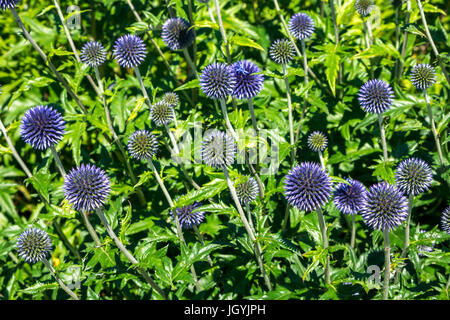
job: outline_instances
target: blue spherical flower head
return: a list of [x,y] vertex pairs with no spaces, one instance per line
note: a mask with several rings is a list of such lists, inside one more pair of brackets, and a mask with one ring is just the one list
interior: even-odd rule
[[431,65],[427,64],[417,64],[413,69],[411,73],[411,78],[410,78],[412,83],[416,88],[421,90],[425,90],[431,86],[436,82],[436,74],[434,69]]
[[233,68],[223,63],[212,63],[204,68],[200,76],[200,85],[201,89],[206,96],[215,99],[225,99],[232,93],[234,88],[236,84],[236,79]]
[[288,28],[293,37],[299,40],[303,40],[311,37],[315,29],[315,25],[313,19],[308,15],[304,13],[297,13],[290,19]]
[[99,42],[95,41],[91,41],[89,42],[88,42],[82,47],[80,57],[82,62],[92,67],[98,67],[104,63],[106,59],[106,52],[104,48]]
[[255,201],[257,197],[259,192],[259,188],[257,183],[254,178],[250,177],[249,176],[247,181],[236,185],[235,189],[236,189],[237,196],[240,202],[245,205],[251,203]]
[[372,186],[367,193],[367,197],[363,204],[361,211],[361,214],[367,225],[368,225],[374,229],[383,230],[387,229],[392,230],[399,226],[402,222],[406,220],[408,213],[408,201],[401,191],[395,186],[385,182],[381,182]]
[[62,138],[64,134],[65,122],[61,114],[49,106],[37,106],[27,111],[23,117],[20,129],[21,135],[23,140],[34,148],[40,150],[44,150],[58,143]]
[[158,102],[151,107],[150,111],[150,115],[151,119],[155,122],[155,124],[159,126],[166,125],[173,121],[175,117],[174,109],[173,109],[172,105],[171,105],[167,103],[163,100],[163,101]]
[[[195,203],[180,208],[176,208],[175,210],[178,216],[179,221],[182,228],[185,229],[191,229],[195,226],[199,226],[204,219],[205,215],[205,212],[201,211],[197,212],[193,212],[194,210],[202,205],[200,202],[193,202]],[[174,215],[172,210],[171,209],[171,214],[174,219],[175,219]]]
[[450,234],[450,206],[443,211],[441,219],[441,225],[443,230],[448,234]]
[[254,97],[259,94],[262,89],[263,84],[264,80],[264,76],[260,74],[261,70],[260,68],[251,62],[245,60],[233,63],[231,67],[233,68],[236,79],[236,84],[232,92],[232,96],[239,99],[250,99]]
[[27,262],[32,264],[42,260],[49,254],[52,248],[52,242],[48,234],[44,231],[37,228],[30,228],[21,233],[17,242],[16,247],[18,251],[19,257],[23,259]]
[[350,179],[346,179],[349,183],[342,183],[338,184],[334,192],[334,197],[333,201],[336,207],[342,212],[346,214],[350,214],[354,215],[361,211],[362,205],[366,198],[367,190],[363,184],[356,180]]
[[193,43],[194,37],[194,33],[190,23],[182,18],[177,17],[168,19],[163,25],[162,28],[162,38],[165,44],[172,50],[178,50],[183,49],[189,46]]
[[116,40],[114,47],[113,54],[118,62],[122,67],[130,68],[134,68],[138,66],[143,62],[145,58],[147,53],[145,44],[141,38],[135,35],[128,34],[123,36]]
[[204,163],[212,167],[222,169],[227,166],[233,164],[237,150],[236,145],[233,138],[226,133],[218,130],[214,130],[208,133],[202,142],[201,152]]
[[417,195],[426,191],[429,189],[432,179],[432,172],[430,166],[425,162],[419,159],[415,158],[410,158],[403,161],[399,164],[395,174],[396,183],[399,189],[404,193],[408,195]]
[[279,39],[275,41],[274,41],[269,49],[269,54],[272,60],[278,64],[287,64],[291,61],[295,54],[295,49],[290,40],[286,39]]
[[296,207],[300,210],[311,212],[325,205],[331,199],[332,185],[331,179],[323,168],[318,164],[310,162],[303,162],[289,171],[285,178],[284,184],[285,196],[289,204]]
[[64,183],[65,197],[75,210],[86,212],[94,210],[101,207],[107,200],[110,192],[110,182],[108,177],[102,169],[90,164],[81,164],[80,166],[72,169],[65,178]]
[[325,149],[327,145],[327,139],[325,135],[321,132],[317,131],[313,132],[312,132],[308,138],[308,145],[310,149],[316,152],[325,150]]
[[0,0],[0,8],[3,10],[12,9],[10,8],[15,8],[20,1],[21,0]]
[[179,97],[176,93],[172,92],[168,92],[166,93],[165,93],[162,99],[162,101],[168,104],[173,107],[179,105],[180,101]]
[[156,153],[158,149],[158,143],[156,137],[150,132],[146,130],[137,130],[130,136],[128,144],[128,150],[132,157],[138,160],[148,160],[152,158]]
[[356,0],[355,3],[355,8],[358,13],[363,17],[364,17],[368,16],[371,12],[373,10],[374,6],[373,0]]
[[391,87],[385,82],[381,80],[370,80],[363,85],[359,90],[358,99],[360,104],[364,111],[371,113],[380,114],[388,110],[392,103],[393,99],[393,91]]

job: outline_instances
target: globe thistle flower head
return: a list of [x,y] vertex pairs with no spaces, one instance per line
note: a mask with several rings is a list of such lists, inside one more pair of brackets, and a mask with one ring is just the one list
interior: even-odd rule
[[200,85],[201,89],[206,96],[215,99],[224,99],[228,97],[233,91],[236,84],[236,78],[232,67],[227,65],[223,63],[212,63],[204,68],[200,76]]
[[425,162],[419,159],[415,158],[410,158],[401,162],[398,166],[396,171],[395,176],[396,183],[399,189],[404,193],[408,195],[417,195],[426,191],[429,189],[432,179],[432,172],[430,166]]
[[104,48],[99,42],[95,41],[91,41],[89,42],[88,42],[82,47],[80,57],[82,61],[83,62],[88,65],[92,67],[98,67],[104,63],[106,59],[106,52]]
[[168,19],[163,25],[162,28],[162,39],[167,46],[172,50],[176,50],[183,49],[191,45],[194,39],[194,33],[190,23],[182,18],[176,17]]
[[318,164],[310,162],[303,162],[289,171],[285,178],[284,184],[285,196],[289,204],[307,212],[313,211],[325,205],[331,199],[332,185],[331,179],[323,168]]
[[236,189],[237,196],[240,202],[245,205],[251,203],[255,201],[257,197],[259,192],[259,188],[257,183],[254,178],[250,177],[249,177],[247,181],[236,185],[235,189]]
[[[178,216],[179,221],[182,228],[185,229],[191,229],[195,226],[196,226],[200,225],[202,221],[203,221],[205,216],[205,212],[201,211],[197,212],[193,212],[194,210],[202,205],[200,202],[193,202],[195,203],[180,208],[176,208],[175,210]],[[175,219],[175,217],[172,210],[171,209],[171,214],[174,219]]]
[[30,109],[23,116],[20,128],[21,135],[23,140],[34,148],[40,150],[44,150],[58,143],[62,138],[64,134],[65,122],[61,114],[49,106],[37,106]]
[[81,164],[80,166],[72,169],[65,178],[64,185],[65,197],[75,210],[86,212],[94,210],[101,207],[107,200],[110,192],[110,182],[108,177],[102,169],[90,164]]
[[349,183],[342,183],[338,184],[334,192],[334,197],[333,202],[338,209],[345,214],[350,214],[354,215],[361,211],[362,205],[366,198],[367,190],[363,184],[356,180],[350,179],[346,179]]
[[215,131],[210,132],[206,136],[202,142],[201,150],[202,158],[205,164],[217,168],[222,169],[227,166],[233,164],[237,150],[237,148],[233,138],[226,133],[218,130],[213,130]]
[[135,35],[127,34],[117,39],[114,46],[113,54],[118,62],[122,67],[130,68],[134,68],[138,66],[143,62],[145,58],[147,53],[145,44],[141,38]]
[[269,49],[269,54],[272,60],[278,64],[287,64],[291,61],[295,54],[295,49],[290,40],[286,39],[279,39],[275,41],[274,41]]
[[314,131],[309,135],[308,140],[308,145],[310,149],[316,152],[325,150],[327,146],[327,139],[325,135],[321,132],[317,131]]
[[163,101],[158,102],[153,105],[150,110],[150,115],[151,119],[155,122],[155,124],[159,126],[166,125],[172,122],[175,117],[174,109],[173,109],[172,105],[171,105],[167,103],[163,100]]
[[393,91],[391,87],[385,82],[381,80],[370,80],[363,85],[359,90],[358,99],[360,104],[364,111],[371,113],[380,114],[389,109],[390,105],[392,104],[393,98]]
[[297,13],[290,19],[288,27],[291,34],[295,38],[299,40],[303,40],[311,37],[315,29],[315,25],[313,19],[308,15],[304,13]]
[[260,74],[261,70],[258,66],[251,62],[244,60],[233,63],[231,67],[233,68],[236,79],[236,83],[232,93],[232,96],[239,99],[250,99],[254,97],[259,94],[262,89],[263,84],[264,80],[264,76]]
[[355,8],[358,13],[363,17],[365,17],[369,15],[372,11],[374,7],[374,3],[373,0],[356,0],[355,3]]
[[450,206],[443,211],[441,219],[441,225],[443,230],[448,234],[450,234]]
[[155,136],[150,132],[146,130],[136,130],[130,137],[128,143],[128,151],[132,157],[138,160],[148,160],[152,158],[156,153],[158,149],[158,142]]
[[166,92],[161,100],[173,107],[179,105],[180,101],[179,97],[176,93],[172,92]]
[[361,214],[367,225],[368,225],[374,229],[383,230],[387,229],[392,230],[398,226],[407,218],[408,212],[408,201],[401,191],[395,186],[385,182],[381,182],[374,185],[368,191],[366,199],[363,203],[361,210]]
[[20,1],[21,0],[0,0],[0,8],[3,10],[12,9],[10,8],[15,8]]
[[27,262],[33,264],[42,260],[49,254],[52,248],[52,242],[48,234],[44,231],[37,228],[29,228],[21,233],[17,241],[16,246],[20,258],[24,259]]
[[431,86],[436,82],[436,74],[434,69],[431,65],[427,64],[419,64],[415,66],[411,72],[411,76],[410,78],[412,83],[416,88],[421,90],[425,90]]

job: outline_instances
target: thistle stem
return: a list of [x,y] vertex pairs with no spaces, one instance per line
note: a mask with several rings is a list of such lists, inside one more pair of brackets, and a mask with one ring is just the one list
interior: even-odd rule
[[[175,206],[173,201],[160,176],[151,159],[148,160],[149,165],[152,170],[159,185],[162,190],[165,197],[168,202],[170,207],[175,211]],[[185,241],[177,213],[174,211],[174,214],[173,214],[179,239],[180,239],[181,246],[185,246],[183,247],[187,249],[187,245]],[[192,265],[191,268],[191,272],[193,276],[194,282],[197,289],[197,290],[201,290],[200,289],[198,285],[198,281],[194,265]]]
[[[286,89],[287,100],[288,104],[288,115],[289,125],[290,141],[291,147],[295,145],[294,131],[293,126],[293,114],[291,97],[288,76],[287,69],[285,64],[283,64],[283,71]],[[294,152],[292,148],[291,153],[291,161],[293,165],[295,161],[294,156]]]
[[135,74],[139,82],[141,88],[142,94],[143,94],[146,101],[149,107],[153,106],[152,105],[151,101],[149,97],[145,87],[143,81],[141,74],[138,67],[137,67],[133,70],[135,70]]
[[428,90],[424,90],[424,93],[427,106],[428,113],[430,121],[431,128],[434,138],[441,165],[442,167],[444,164],[444,160],[442,152],[438,134],[436,128],[434,119],[430,103],[430,100],[427,91]]
[[269,278],[266,272],[262,258],[262,254],[259,242],[257,240],[248,222],[244,212],[237,196],[236,190],[234,187],[229,175],[226,165],[223,169],[224,174],[230,191],[234,202],[238,210],[241,219],[244,225],[244,227],[252,242],[253,242],[255,254],[259,267],[267,286],[270,292],[272,290],[272,286]]
[[248,101],[248,105],[251,118],[253,129],[254,129],[257,134],[258,132],[257,122],[256,118],[253,103],[253,99],[249,99]]
[[256,233],[256,230],[253,223],[252,219],[252,215],[250,207],[251,206],[247,203],[246,205],[247,217],[250,227],[252,228],[255,233]]
[[[134,257],[126,248],[120,240],[116,235],[112,229],[104,214],[102,208],[97,208],[96,212],[101,221],[110,237],[111,237],[118,248],[133,265],[138,265],[139,263]],[[146,271],[142,268],[138,266],[137,269],[139,272],[150,285],[163,299],[167,299],[166,295],[162,289],[152,280]]]
[[[318,216],[319,226],[321,231],[324,250],[328,250],[328,244],[327,229],[322,211],[323,210],[319,207],[316,211]],[[330,284],[330,261],[328,251],[326,254],[326,259],[325,278],[326,284]]]
[[[405,30],[403,37],[403,41],[401,51],[401,59],[399,59],[397,66],[397,73],[395,77],[400,78],[403,71],[403,62],[405,58],[408,39],[408,31]],[[407,25],[410,23],[411,7],[411,0],[407,0],[407,8],[405,21],[405,25]]]
[[[204,239],[199,230],[197,226],[195,225],[193,225],[193,228],[200,242],[204,247],[205,245]],[[207,259],[207,260],[211,267],[213,266],[213,264],[212,260],[208,254]]]
[[52,146],[51,144],[50,149],[51,151],[57,167],[59,171],[63,178],[67,177],[66,176],[66,172],[62,164],[58,154],[53,144]]
[[238,137],[229,119],[227,109],[226,104],[224,99],[220,99],[220,103],[222,112],[227,128],[228,129],[235,140],[239,142]]
[[218,22],[220,30],[223,40],[225,44],[226,53],[227,61],[228,64],[231,64],[231,57],[229,45],[225,30],[223,24],[220,7],[219,0],[215,0],[215,5],[217,17]]
[[42,260],[43,264],[47,267],[52,275],[55,279],[59,285],[71,298],[75,300],[79,300],[78,296],[71,290],[67,287],[57,274],[49,262],[46,258],[43,258]]
[[350,241],[351,248],[354,248],[355,246],[356,231],[355,222],[355,214],[352,214],[351,231],[351,243]]
[[[410,225],[412,211],[413,205],[413,194],[410,194],[408,198],[408,214],[405,227],[404,238],[403,249],[400,258],[402,259],[406,258],[407,252],[409,245]],[[401,268],[397,269],[397,270],[395,274],[395,283],[398,283],[400,274],[401,272]]]
[[430,32],[428,26],[424,12],[421,2],[421,0],[417,0],[417,3],[418,7],[424,27],[426,35],[434,53],[438,61],[446,79],[449,85],[450,85],[450,79],[449,74],[448,74],[444,64],[443,63],[443,59],[440,58],[440,55],[434,42]]
[[213,23],[215,24],[216,22],[212,9],[208,4],[206,4],[209,15],[212,22]]
[[187,49],[188,48],[183,48],[183,53],[187,62],[193,73],[196,79],[200,78],[199,77],[197,72],[196,67]]
[[386,142],[385,131],[383,123],[383,118],[381,113],[379,114],[378,115],[378,121],[380,130],[382,146],[383,150],[383,156],[385,164],[388,162],[388,157],[387,146]]
[[389,289],[390,271],[390,247],[389,234],[389,230],[390,229],[386,228],[383,230],[385,253],[385,272],[383,288],[383,300],[387,300],[388,298]]
[[324,170],[326,170],[326,169],[323,156],[322,152],[319,150],[318,152],[321,165]]

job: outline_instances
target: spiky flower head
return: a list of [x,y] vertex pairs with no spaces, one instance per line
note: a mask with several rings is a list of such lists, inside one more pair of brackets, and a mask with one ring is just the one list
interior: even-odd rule
[[338,184],[334,192],[334,197],[333,201],[336,207],[342,212],[346,214],[350,214],[354,215],[361,211],[362,205],[366,198],[367,191],[364,185],[360,182],[356,180],[350,179],[346,179],[348,183],[342,183]]
[[23,117],[20,129],[21,135],[23,140],[34,148],[40,150],[44,150],[58,143],[62,138],[64,134],[65,122],[61,114],[49,106],[37,106],[27,111]]
[[358,13],[363,17],[365,17],[369,15],[373,9],[374,8],[374,4],[373,0],[356,0],[355,3],[355,8]]
[[172,92],[166,92],[161,100],[173,107],[177,106],[180,102],[179,96],[176,93]]
[[443,211],[441,219],[441,225],[443,230],[448,234],[450,234],[450,206]]
[[308,145],[310,149],[316,152],[325,150],[327,146],[327,139],[325,135],[321,132],[317,131],[314,131],[309,135],[308,140]]
[[21,0],[0,0],[0,8],[3,10],[12,9],[10,8],[15,8],[20,1]]
[[416,88],[421,90],[425,90],[431,86],[436,82],[436,74],[435,70],[431,65],[427,64],[419,64],[415,66],[411,72],[411,78],[410,78],[412,83]]
[[363,203],[361,211],[361,214],[367,225],[368,225],[374,229],[383,230],[387,229],[392,230],[398,226],[407,218],[408,212],[408,201],[401,191],[394,185],[385,182],[381,182],[374,185],[368,191],[366,199]]
[[190,23],[182,18],[176,17],[174,18],[170,18],[163,24],[162,29],[162,33],[161,35],[164,42],[171,50],[178,50],[183,49],[191,45],[194,39],[194,33]]
[[202,72],[200,76],[200,85],[201,89],[206,96],[215,99],[225,99],[232,93],[234,88],[236,84],[236,78],[232,67],[223,63],[212,63],[205,67]]
[[359,90],[358,99],[360,104],[364,111],[371,113],[379,114],[389,109],[390,105],[392,104],[393,98],[393,91],[391,87],[385,82],[381,80],[376,79],[374,80],[370,80],[363,85]]
[[430,167],[427,163],[420,159],[416,158],[410,158],[402,161],[398,166],[395,175],[396,183],[399,189],[404,193],[408,195],[417,195],[426,191],[429,189],[432,179],[432,172]]
[[315,25],[313,19],[308,15],[304,13],[297,13],[290,19],[288,28],[293,37],[299,40],[303,40],[311,37],[315,29]]
[[286,39],[279,39],[275,41],[274,41],[269,49],[269,54],[272,60],[278,64],[287,64],[291,61],[295,54],[295,49],[290,40]]
[[232,96],[239,99],[250,99],[254,97],[259,94],[262,89],[263,84],[264,80],[264,76],[260,74],[261,70],[258,66],[253,63],[249,61],[244,60],[233,63],[231,67],[233,68],[236,79],[236,83],[232,93]]
[[37,228],[29,228],[22,232],[17,241],[16,246],[20,258],[24,259],[27,262],[33,264],[44,259],[50,252],[52,248],[52,242],[48,234],[44,231]]
[[146,47],[143,40],[139,37],[135,35],[127,34],[117,39],[114,46],[113,54],[119,64],[123,67],[130,68],[134,68],[140,65],[144,60],[147,54]]
[[107,200],[110,192],[110,182],[108,177],[102,169],[90,164],[81,164],[80,166],[72,169],[67,175],[64,180],[65,197],[75,210],[86,212],[94,210],[101,207]]
[[242,183],[236,185],[235,189],[236,189],[237,196],[240,202],[245,205],[251,203],[256,200],[257,197],[259,192],[259,188],[257,183],[254,178],[250,177],[249,176],[248,180]]
[[[203,221],[205,216],[205,211],[193,212],[194,210],[202,205],[200,202],[194,202],[194,203],[180,208],[176,208],[175,210],[178,216],[179,221],[182,228],[185,229],[191,229],[195,226],[196,226],[200,225],[202,221]],[[171,214],[174,219],[175,219],[174,215],[172,210],[171,209]]]
[[88,42],[82,47],[80,57],[82,61],[83,62],[92,67],[97,67],[101,65],[105,62],[106,58],[106,51],[103,46],[99,42],[95,41],[91,41],[89,42]]
[[237,148],[233,138],[226,133],[218,130],[213,130],[208,133],[202,142],[201,152],[204,163],[212,167],[221,169],[229,165],[233,164],[237,150]]
[[173,105],[171,105],[167,103],[163,100],[156,103],[151,107],[150,111],[150,115],[151,119],[155,122],[156,125],[160,126],[168,124],[174,120],[175,116],[174,110],[172,106]]
[[147,160],[152,158],[156,153],[158,149],[158,142],[155,136],[150,132],[146,130],[136,130],[130,137],[128,143],[128,151],[132,157],[138,160]]
[[311,162],[303,162],[289,171],[285,178],[284,184],[285,196],[289,204],[298,208],[298,209],[310,212],[315,210],[323,206],[330,200],[332,189],[332,184],[331,179],[323,168],[318,164]]

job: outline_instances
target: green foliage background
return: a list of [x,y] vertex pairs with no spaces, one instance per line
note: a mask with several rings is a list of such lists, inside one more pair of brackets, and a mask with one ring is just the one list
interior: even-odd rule
[[[170,143],[163,132],[150,123],[149,111],[132,70],[121,69],[111,55],[114,40],[126,33],[139,33],[148,47],[148,56],[140,68],[152,103],[177,87],[149,39],[148,29],[162,50],[178,80],[183,84],[192,80],[182,53],[169,51],[160,38],[160,26],[169,16],[165,1],[134,0],[133,4],[146,23],[137,23],[125,0],[79,1],[82,28],[70,31],[77,47],[92,39],[101,42],[109,51],[107,62],[100,68],[115,128],[125,146],[131,133],[138,129],[150,129],[157,135],[161,146],[155,161],[172,196],[188,195],[179,204],[212,198],[215,204],[208,204],[206,220],[199,228],[208,243],[203,249],[193,232],[184,232],[190,249],[180,253],[175,228],[165,199],[147,165],[130,159],[148,203],[145,208],[140,205],[125,166],[116,156],[117,147],[108,143],[101,133],[109,133],[102,105],[86,78],[93,70],[75,61],[52,1],[23,1],[17,9],[27,28],[90,111],[86,118],[20,32],[10,11],[0,11],[0,51],[1,117],[16,148],[35,176],[29,180],[12,156],[4,138],[0,138],[0,299],[67,299],[41,263],[31,265],[18,260],[15,244],[18,235],[27,227],[33,225],[46,230],[53,240],[52,258],[56,269],[66,283],[75,281],[74,265],[81,267],[81,287],[75,291],[84,299],[155,299],[155,295],[115,247],[95,214],[90,217],[105,246],[96,249],[78,214],[67,207],[62,188],[63,181],[56,168],[50,151],[37,152],[20,139],[19,125],[24,112],[35,105],[52,104],[63,114],[67,123],[66,134],[57,147],[66,170],[82,163],[94,163],[107,171],[113,188],[105,212],[116,233],[173,299],[380,299],[380,286],[369,286],[367,267],[373,265],[384,266],[382,233],[367,228],[360,216],[356,217],[357,243],[355,250],[349,247],[350,230],[346,219],[330,202],[324,209],[329,231],[332,274],[332,285],[324,284],[324,253],[316,214],[290,209],[290,225],[286,232],[280,232],[286,205],[283,195],[283,178],[291,167],[286,95],[281,68],[270,60],[267,52],[272,41],[285,36],[272,1],[221,1],[224,25],[231,43],[232,60],[249,59],[263,68],[265,76],[264,91],[254,100],[258,124],[264,129],[277,129],[280,148],[280,167],[277,175],[265,176],[267,214],[263,214],[260,198],[252,208],[257,216],[258,239],[262,242],[265,264],[275,288],[267,293],[246,234],[232,201],[222,173],[197,163],[187,168],[202,187],[197,193],[187,184],[164,146]],[[306,142],[308,132],[320,130],[330,139],[324,157],[331,176],[352,177],[369,186],[382,179],[391,182],[398,161],[414,156],[432,165],[434,179],[430,190],[415,198],[412,220],[411,245],[408,260],[398,260],[403,243],[403,226],[391,232],[394,269],[405,262],[406,268],[399,285],[391,285],[390,297],[394,299],[449,299],[445,287],[450,272],[449,237],[438,226],[443,209],[449,205],[449,87],[425,37],[416,1],[412,1],[411,22],[403,73],[397,81],[393,74],[404,30],[405,5],[378,0],[374,2],[381,10],[380,25],[373,29],[373,46],[366,50],[361,19],[350,0],[338,1],[337,14],[341,43],[335,46],[333,25],[326,1],[324,15],[320,15],[320,1],[278,1],[287,21],[296,12],[306,12],[315,20],[316,31],[307,43],[308,64],[321,81],[304,84],[302,60],[296,57],[288,70],[293,96],[295,125],[298,129],[302,103],[307,100],[308,106],[297,148],[297,161],[318,161],[317,154],[309,151]],[[395,101],[390,110],[384,114],[390,163],[384,167],[376,115],[365,115],[357,100],[357,91],[368,79],[369,57],[372,61],[375,77],[389,82],[395,91]],[[225,61],[223,42],[218,27],[210,22],[206,6],[193,0],[197,37],[197,70],[215,61]],[[410,69],[419,62],[436,65],[437,81],[429,92],[447,166],[440,167],[423,96],[408,80]],[[200,93],[198,102],[193,108],[179,91],[182,103],[176,110],[179,128],[174,133],[178,137],[196,121],[202,122],[204,128],[224,128],[222,117],[210,100]],[[435,41],[448,71],[449,33],[448,1],[424,2],[427,19]],[[238,110],[229,116],[235,128],[252,127],[247,105],[238,101]],[[55,218],[62,222],[64,233],[81,254],[81,262],[73,257],[55,231]],[[176,15],[187,19],[187,1],[170,0]],[[230,173],[234,179],[250,172],[244,165],[234,165]],[[199,276],[200,291],[196,290],[189,269],[194,262]],[[434,251],[420,254],[420,245],[433,245]],[[196,81],[189,83],[184,91],[191,96],[196,86]],[[52,206],[43,205],[35,190],[46,196]],[[74,1],[59,1],[64,12]],[[343,73],[343,83],[336,81],[340,65]],[[215,265],[210,267],[205,258],[209,253]]]

